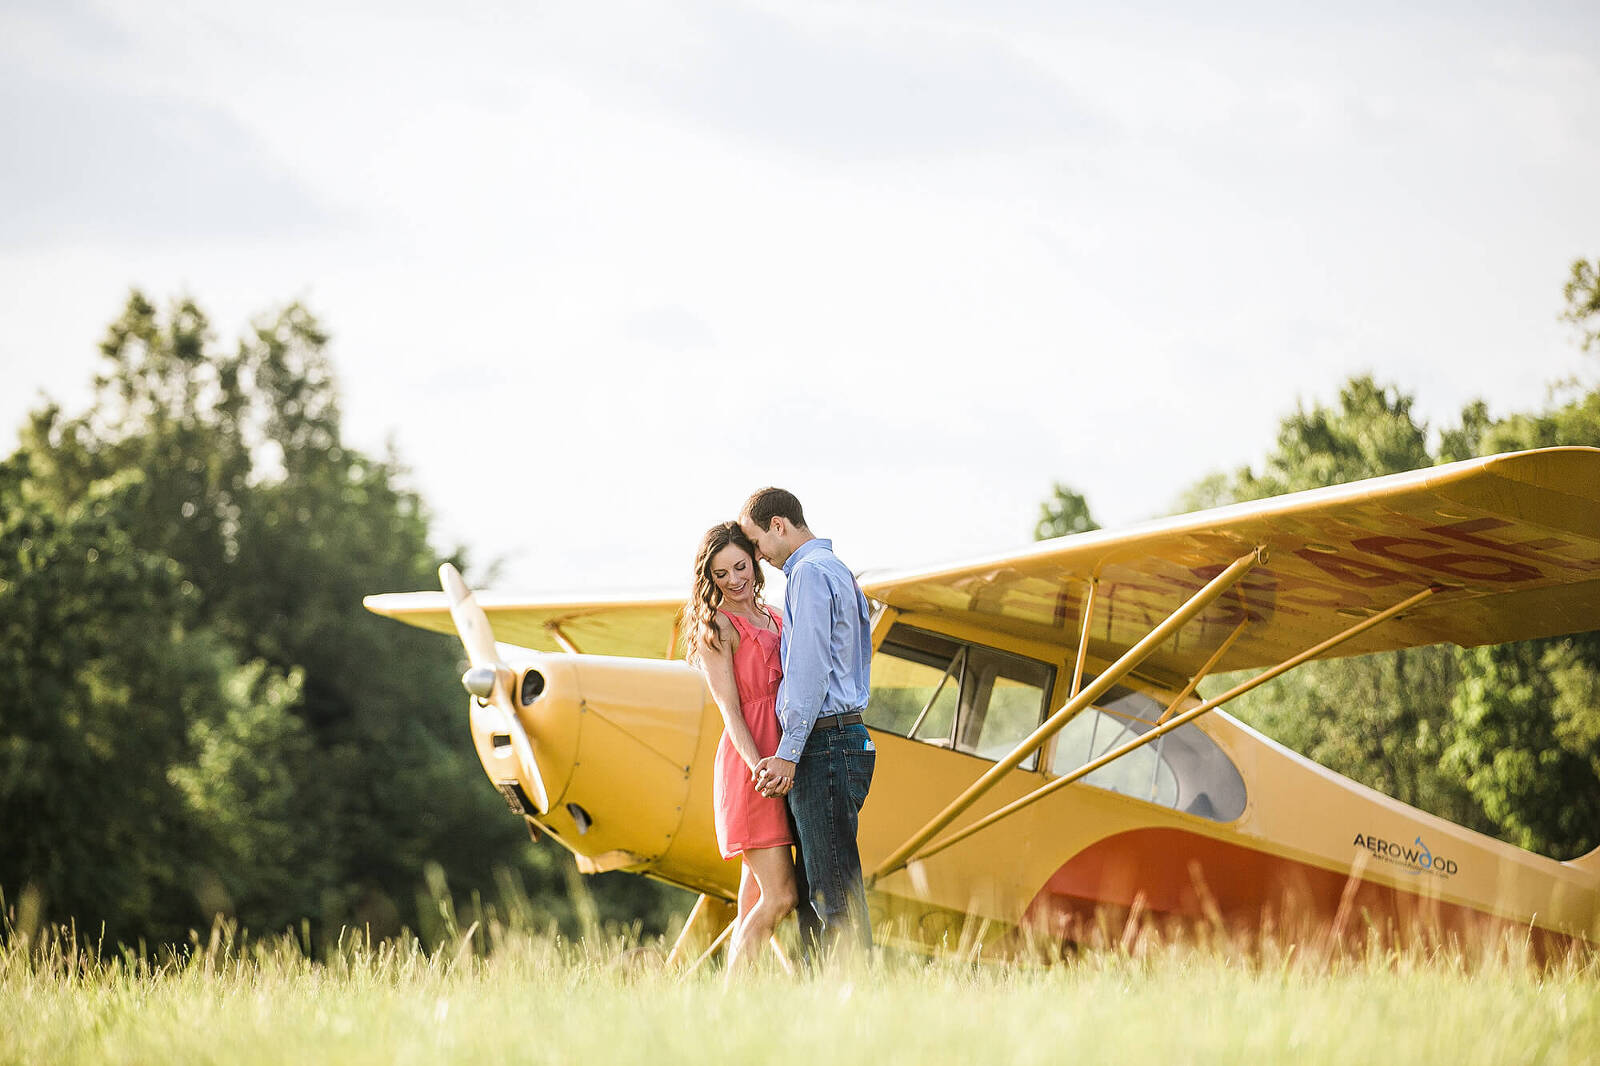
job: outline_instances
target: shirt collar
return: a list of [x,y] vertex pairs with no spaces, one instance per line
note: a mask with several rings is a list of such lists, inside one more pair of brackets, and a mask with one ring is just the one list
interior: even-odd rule
[[822,549],[831,550],[831,539],[814,537],[797,548],[786,561],[782,568],[784,575],[789,575],[792,569],[804,555],[808,554],[814,549]]

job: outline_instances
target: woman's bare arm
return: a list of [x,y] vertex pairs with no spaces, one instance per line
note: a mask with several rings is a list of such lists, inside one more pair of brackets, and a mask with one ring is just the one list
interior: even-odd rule
[[722,714],[725,729],[736,751],[753,773],[762,756],[745,721],[734,675],[733,662],[737,633],[719,616],[715,619],[718,631],[719,645],[716,649],[703,646],[699,649],[699,666],[706,677],[713,696]]

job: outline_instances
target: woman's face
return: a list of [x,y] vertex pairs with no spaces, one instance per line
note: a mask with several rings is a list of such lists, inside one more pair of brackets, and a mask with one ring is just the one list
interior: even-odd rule
[[710,567],[712,580],[727,602],[743,605],[754,603],[755,584],[754,562],[749,554],[736,545],[730,543],[717,552],[712,558]]

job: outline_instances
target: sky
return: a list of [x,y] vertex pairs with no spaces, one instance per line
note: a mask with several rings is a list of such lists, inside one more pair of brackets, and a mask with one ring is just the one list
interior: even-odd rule
[[433,512],[440,550],[460,545],[500,591],[684,589],[698,535],[767,483],[796,491],[814,528],[857,570],[953,560],[1025,544],[1054,480],[1075,487],[1110,528],[1164,514],[1204,474],[1258,462],[1295,406],[1332,402],[1348,376],[1368,372],[1408,393],[1436,431],[1481,396],[1498,415],[1543,406],[1552,381],[1594,373],[1558,313],[1570,262],[1600,252],[1600,4],[1071,4],[1001,0],[612,3],[0,0],[0,445],[47,396],[74,411],[87,403],[100,337],[135,286],[159,304],[194,297],[226,347],[253,320],[298,299],[329,331],[349,442],[375,453],[393,445]]

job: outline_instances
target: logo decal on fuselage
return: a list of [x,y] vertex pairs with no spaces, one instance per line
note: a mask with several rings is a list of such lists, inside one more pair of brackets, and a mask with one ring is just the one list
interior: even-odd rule
[[1428,873],[1443,877],[1451,877],[1459,871],[1458,863],[1441,855],[1434,855],[1419,835],[1411,845],[1399,844],[1374,835],[1357,833],[1353,842],[1354,846],[1367,849],[1372,855],[1380,860],[1400,867],[1408,873],[1416,875]]

